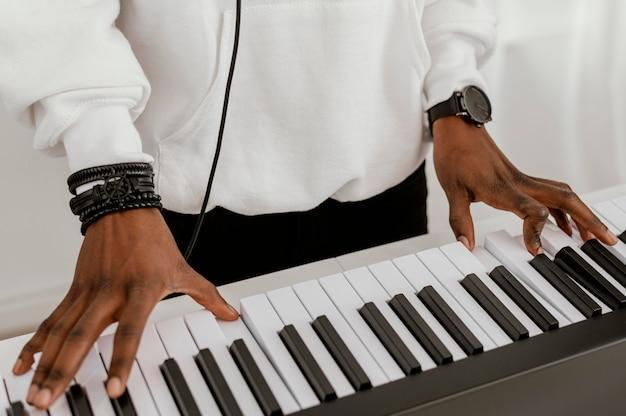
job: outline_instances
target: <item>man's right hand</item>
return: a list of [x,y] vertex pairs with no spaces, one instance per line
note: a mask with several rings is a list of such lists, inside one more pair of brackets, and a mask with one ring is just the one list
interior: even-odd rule
[[16,375],[25,374],[34,363],[34,354],[42,352],[26,401],[40,409],[47,409],[65,390],[79,368],[84,358],[103,330],[112,323],[120,321],[114,339],[114,349],[107,382],[107,392],[113,398],[119,397],[124,391],[146,322],[155,305],[166,296],[173,293],[186,293],[222,320],[237,320],[238,314],[219,294],[215,286],[193,270],[183,258],[159,210],[145,208],[110,214],[100,219],[89,227],[79,255],[73,282],[65,298],[42,324],[20,353],[13,370]]

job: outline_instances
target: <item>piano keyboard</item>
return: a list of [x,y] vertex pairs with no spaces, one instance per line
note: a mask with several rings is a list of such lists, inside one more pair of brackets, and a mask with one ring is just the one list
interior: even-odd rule
[[86,416],[91,415],[257,415],[386,414],[419,408],[453,395],[626,339],[626,312],[620,310],[626,303],[626,196],[592,204],[593,208],[623,240],[611,248],[594,240],[583,242],[576,236],[570,237],[549,223],[541,237],[545,253],[534,258],[524,248],[522,239],[502,230],[486,233],[483,245],[470,252],[457,242],[240,298],[240,321],[220,322],[208,311],[198,310],[148,324],[124,395],[113,402],[107,397],[104,384],[113,346],[113,334],[103,335],[88,355],[67,392],[46,412],[38,411],[24,402],[32,373],[16,378],[9,369],[28,335],[0,342],[1,373],[0,408],[8,415]]

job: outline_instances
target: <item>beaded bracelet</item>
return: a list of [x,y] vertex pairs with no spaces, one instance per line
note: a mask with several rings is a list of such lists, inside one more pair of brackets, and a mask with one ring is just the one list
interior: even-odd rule
[[159,200],[150,202],[150,201],[131,203],[127,204],[122,207],[114,207],[102,208],[98,211],[89,217],[84,219],[81,226],[81,234],[85,236],[88,227],[94,223],[99,219],[111,213],[125,211],[133,209],[146,208],[156,208],[161,209],[162,205]]

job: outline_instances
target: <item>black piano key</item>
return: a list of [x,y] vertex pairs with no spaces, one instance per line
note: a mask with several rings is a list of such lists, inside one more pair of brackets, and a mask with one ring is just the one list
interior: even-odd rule
[[82,386],[78,384],[74,384],[67,390],[66,395],[67,401],[73,416],[92,416],[93,412],[88,398],[86,392]]
[[321,402],[328,402],[337,398],[336,392],[323,372],[293,325],[287,325],[278,333],[281,339],[294,360],[311,386],[317,396]]
[[554,263],[543,253],[534,257],[529,263],[558,291],[587,318],[600,315],[602,313],[600,305],[596,302],[586,293],[558,266]]
[[575,280],[608,306],[612,309],[617,309],[626,305],[626,296],[618,290],[578,254],[570,247],[564,247],[555,255],[555,263],[569,274]]
[[429,310],[464,351],[468,355],[474,355],[483,352],[483,345],[467,327],[450,307],[445,302],[432,286],[425,286],[417,295]]
[[626,264],[625,264],[596,239],[590,239],[581,246],[581,250],[591,258],[596,263],[614,278],[623,286],[626,287]]
[[409,301],[404,294],[397,294],[388,302],[392,309],[420,344],[427,352],[436,364],[440,365],[452,362],[454,358],[448,349],[441,341],[420,315]]
[[351,384],[355,391],[360,391],[370,389],[372,385],[368,377],[360,365],[341,338],[326,316],[322,315],[315,319],[312,323],[313,328],[344,374]]
[[558,321],[505,267],[501,265],[494,268],[489,274],[492,279],[531,319],[541,330],[545,332],[550,330],[557,329],[559,325]]
[[15,401],[17,402],[11,402],[9,407],[6,410],[6,412],[7,416],[28,416],[28,412],[27,412],[23,403],[19,401]]
[[282,416],[283,413],[273,393],[269,387],[260,370],[254,360],[243,339],[236,339],[231,345],[229,350],[239,369],[256,399],[264,415],[269,416]]
[[223,415],[228,416],[242,416],[243,414],[215,359],[213,355],[209,349],[203,349],[194,357],[200,371]]
[[168,358],[160,365],[160,369],[176,405],[182,416],[200,416],[201,414],[189,388],[177,363],[173,358]]
[[626,231],[625,231],[621,233],[618,237],[622,242],[626,243]]
[[407,375],[415,374],[421,372],[421,365],[384,317],[376,305],[371,302],[366,302],[359,310],[360,314],[386,349],[402,370]]
[[480,279],[476,274],[468,274],[460,283],[467,291],[512,340],[515,341],[528,338],[529,334],[528,330],[506,307]]
[[[127,388],[122,395],[116,399],[111,399],[111,403],[114,410],[116,416],[136,416],[137,413]],[[106,381],[105,386],[106,388]]]

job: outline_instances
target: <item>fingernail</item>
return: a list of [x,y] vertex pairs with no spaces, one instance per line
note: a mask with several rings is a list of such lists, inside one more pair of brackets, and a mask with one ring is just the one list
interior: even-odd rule
[[618,238],[613,232],[609,231],[608,231],[610,238],[611,242],[609,243],[612,245],[617,244],[619,240]]
[[21,371],[22,363],[23,363],[22,359],[18,358],[15,363],[12,370],[14,374],[18,375]]
[[237,315],[239,315],[239,313],[234,307],[229,304],[227,304],[228,309],[233,313]]
[[39,390],[39,387],[36,385],[31,385],[29,388],[26,399],[27,403],[32,404],[34,399],[36,395]]
[[51,393],[50,389],[46,388],[45,388],[38,391],[34,398],[33,403],[35,406],[41,409],[45,409],[49,407],[49,403],[51,398]]
[[123,387],[121,381],[118,377],[113,377],[107,381],[107,391],[108,395],[112,398],[116,398],[122,395],[123,391]]
[[464,236],[462,235],[457,237],[457,241],[461,242],[466,248],[470,249],[470,247],[469,240]]
[[544,251],[543,251],[542,247],[538,247],[536,251],[536,255],[538,255],[543,254]]

